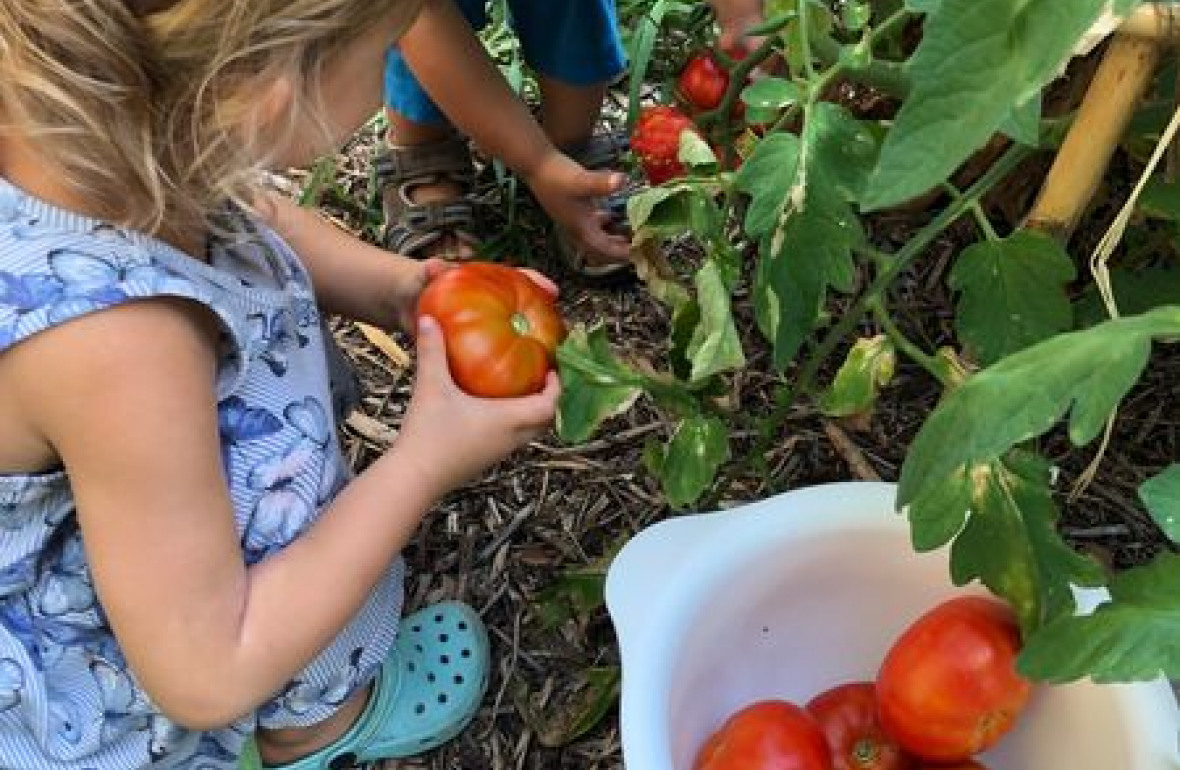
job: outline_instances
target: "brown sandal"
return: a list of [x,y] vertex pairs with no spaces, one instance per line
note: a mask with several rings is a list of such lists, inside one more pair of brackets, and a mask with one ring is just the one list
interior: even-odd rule
[[[611,283],[622,280],[629,280],[635,276],[630,262],[594,262],[563,228],[557,227],[555,231],[557,248],[567,270],[583,281],[594,283]],[[618,168],[623,154],[630,148],[626,134],[622,132],[596,134],[583,145],[564,149],[566,154],[585,168],[593,170]],[[629,198],[639,189],[639,185],[633,181],[602,201],[602,206],[610,215],[609,228],[617,232],[627,232],[626,205]]]
[[[375,162],[375,173],[381,196],[386,225],[380,241],[384,248],[409,256],[421,256],[423,251],[449,235],[472,247],[479,242],[475,232],[475,202],[468,196],[474,183],[475,173],[467,141],[458,135],[434,143],[412,146],[390,147],[379,154]],[[450,181],[464,192],[454,200],[423,203],[415,203],[411,197],[416,187]]]

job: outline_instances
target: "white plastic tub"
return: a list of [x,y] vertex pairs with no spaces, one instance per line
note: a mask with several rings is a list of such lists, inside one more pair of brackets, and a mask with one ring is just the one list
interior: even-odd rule
[[[661,522],[636,535],[612,562],[606,581],[606,601],[620,641],[623,671],[621,726],[626,770],[689,770],[700,743],[733,711],[755,700],[777,696],[802,704],[826,688],[851,680],[872,679],[888,646],[909,623],[940,600],[966,591],[949,583],[946,550],[918,555],[910,548],[908,522],[893,510],[895,488],[892,484],[840,483],[801,489],[724,512],[683,516]],[[1016,728],[981,759],[994,770],[1176,770],[1180,765],[1180,715],[1171,687],[1163,680],[1143,684],[1039,686]]]

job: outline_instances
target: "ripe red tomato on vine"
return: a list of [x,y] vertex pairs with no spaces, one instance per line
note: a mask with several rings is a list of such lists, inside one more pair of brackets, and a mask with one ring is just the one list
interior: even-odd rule
[[470,261],[448,270],[431,280],[421,293],[417,306],[418,316],[429,315],[438,321],[446,342],[448,364],[453,379],[459,387],[469,394],[482,397],[517,397],[540,392],[555,361],[555,349],[565,337],[566,329],[556,307],[556,298],[530,278],[524,271],[499,264]]
[[825,736],[817,722],[805,709],[785,701],[770,700],[753,703],[732,714],[724,725],[710,736],[700,750],[693,766],[694,770],[832,770],[831,759]]
[[866,681],[845,683],[822,692],[807,703],[806,708],[818,722],[826,736],[832,754],[833,770],[910,770],[913,761],[892,738],[885,733],[879,722],[877,700],[874,683]]
[[893,643],[882,662],[876,681],[879,714],[882,726],[904,749],[929,762],[956,762],[968,759],[998,742],[1013,726],[1026,705],[1031,692],[1031,683],[1016,672],[1015,662],[1020,649],[1020,633],[1015,617],[1006,604],[991,598],[974,596],[954,598],[934,607],[909,626]]
[[679,74],[677,82],[677,90],[682,99],[693,109],[701,111],[713,110],[720,105],[729,85],[729,74],[710,51],[701,51],[691,57]]
[[692,120],[675,106],[658,104],[644,107],[641,111],[630,139],[630,147],[639,160],[646,177],[652,184],[660,184],[685,175],[686,171],[678,156],[681,133],[685,131],[699,132]]

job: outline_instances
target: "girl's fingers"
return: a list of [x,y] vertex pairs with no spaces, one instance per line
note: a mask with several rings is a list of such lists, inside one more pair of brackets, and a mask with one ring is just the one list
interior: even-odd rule
[[559,290],[556,284],[549,278],[542,273],[530,268],[520,268],[532,281],[552,297],[556,298],[559,294]]
[[560,381],[556,372],[550,371],[547,376],[544,388],[540,393],[522,398],[518,400],[516,417],[523,427],[538,430],[548,427],[552,422],[556,413],[557,401],[561,391]]
[[423,262],[424,271],[427,282],[432,280],[448,270],[452,269],[454,265],[444,260],[434,257],[430,257]]
[[424,315],[418,318],[415,346],[418,354],[418,376],[431,378],[450,388],[454,386],[450,374],[447,360],[445,339],[437,320],[430,316]]

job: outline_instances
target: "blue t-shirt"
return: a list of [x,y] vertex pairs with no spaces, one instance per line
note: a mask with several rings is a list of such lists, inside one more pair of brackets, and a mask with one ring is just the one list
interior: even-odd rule
[[[140,298],[183,297],[207,307],[222,324],[216,392],[222,456],[245,562],[251,565],[290,543],[316,519],[350,476],[336,436],[325,334],[306,271],[281,238],[240,211],[228,209],[220,233],[208,239],[208,263],[195,260],[159,240],[54,207],[0,179],[0,352],[55,325]],[[229,770],[255,727],[300,727],[323,720],[376,671],[393,644],[402,602],[403,565],[397,559],[352,622],[303,672],[252,715],[221,731],[191,732],[170,721],[153,705],[129,668],[94,593],[68,476],[61,470],[32,475],[0,475],[0,765],[6,770],[125,770],[150,766]],[[308,577],[317,586],[332,579],[325,575]]]

